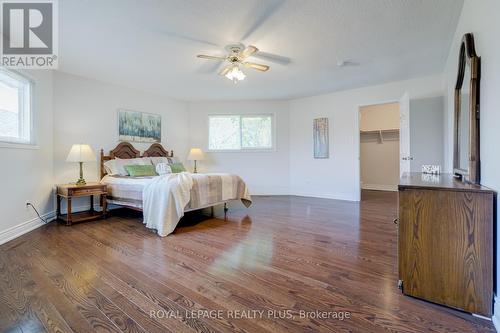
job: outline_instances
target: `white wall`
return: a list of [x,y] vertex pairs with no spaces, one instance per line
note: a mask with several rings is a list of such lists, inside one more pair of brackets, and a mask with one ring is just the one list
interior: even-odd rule
[[[290,102],[290,157],[290,193],[297,195],[316,196],[348,200],[359,200],[360,187],[358,110],[360,106],[398,101],[406,91],[411,99],[443,95],[442,76],[433,76],[428,77],[345,91],[294,100]],[[330,159],[314,159],[312,153],[312,125],[313,119],[319,117],[328,117],[330,121]]]
[[[285,101],[244,101],[232,102],[195,102],[189,103],[190,129],[190,143],[192,147],[201,147],[206,153],[206,160],[199,164],[199,171],[238,173],[247,183],[251,194],[288,194],[289,170],[289,115],[288,111],[289,103]],[[276,147],[275,151],[265,152],[207,152],[208,138],[208,114],[261,114],[263,113],[272,113],[275,117],[275,123]]]
[[[500,45],[499,41],[500,21],[498,17],[500,10],[500,0],[484,0],[480,1],[465,0],[462,12],[453,41],[445,69],[444,79],[447,91],[447,110],[445,127],[447,131],[446,140],[446,165],[448,170],[452,169],[453,109],[454,88],[457,72],[458,54],[460,42],[464,34],[470,32],[474,34],[476,50],[481,59],[481,94],[480,98],[481,108],[480,128],[481,178],[481,184],[500,192],[500,155],[499,151],[500,135],[499,127],[500,121]],[[495,303],[495,316],[494,321],[498,329],[500,325],[500,305],[497,299]],[[496,285],[500,286],[500,276],[498,269],[500,262],[500,252],[497,252],[497,264]],[[500,228],[496,228],[497,251],[500,251],[500,246],[498,242],[500,238]]]
[[36,149],[26,149],[8,148],[4,145],[0,145],[0,198],[0,244],[24,232],[40,225],[32,209],[26,209],[25,205],[26,201],[32,202],[42,215],[49,216],[53,213],[53,195],[52,191],[53,181],[53,119],[52,104],[53,88],[51,71],[37,70],[19,72],[26,75],[34,81],[34,98],[33,102],[34,122],[34,127],[36,135]]
[[[387,132],[382,134],[382,141],[379,133],[360,133],[360,156],[361,188],[364,189],[396,191],[400,175],[399,165],[400,167],[399,133],[395,132]],[[400,112],[399,103],[386,103],[361,107],[359,111],[360,123],[360,131],[369,131],[387,129],[399,129],[400,125]]]
[[[84,176],[87,181],[97,181],[99,177],[99,152],[102,147],[106,154],[118,144],[117,109],[122,108],[158,114],[162,114],[162,144],[167,150],[174,149],[174,154],[184,160],[189,148],[187,103],[123,87],[92,80],[77,76],[56,72],[54,76],[54,177],[56,183],[74,182],[78,177],[78,164],[64,162],[73,143],[87,143],[93,148],[97,156],[96,163],[84,163]],[[143,143],[133,143],[134,147],[142,151],[148,148],[151,144]],[[86,201],[75,204],[76,209],[88,202]]]

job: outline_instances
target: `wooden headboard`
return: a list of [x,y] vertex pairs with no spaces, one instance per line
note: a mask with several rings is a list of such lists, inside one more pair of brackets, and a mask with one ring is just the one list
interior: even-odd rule
[[169,153],[161,144],[156,143],[152,144],[144,153],[142,157],[139,150],[135,149],[131,143],[127,142],[121,142],[106,156],[103,149],[101,149],[100,156],[100,170],[101,180],[106,174],[104,166],[104,162],[113,159],[117,158],[124,159],[128,159],[144,157],[173,157],[174,154],[172,149]]
[[157,143],[154,143],[144,152],[143,157],[173,157],[173,151],[168,152],[168,151],[164,149],[162,145]]

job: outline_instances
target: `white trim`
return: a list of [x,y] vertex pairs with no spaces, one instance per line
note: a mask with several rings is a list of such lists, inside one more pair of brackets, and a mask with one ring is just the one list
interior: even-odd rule
[[[5,230],[0,232],[0,245],[23,235],[45,224],[45,223],[37,217],[25,222],[24,222]],[[56,217],[56,211],[51,211],[40,216],[49,222],[52,222]],[[72,213],[78,213],[84,211],[89,211],[90,205],[88,204],[75,207],[74,208]],[[101,209],[99,205],[95,203],[94,208],[97,212]],[[61,214],[66,214],[66,212],[62,210]],[[111,207],[112,209],[116,207]]]
[[492,318],[491,318],[481,315],[474,313],[472,313],[472,316],[478,318],[489,321],[492,321]]
[[[5,230],[0,233],[0,245],[5,243],[16,238],[37,228],[45,224],[37,217],[25,222],[24,222]],[[42,215],[42,219],[43,218],[47,220],[51,220],[55,218],[55,211],[52,211]]]
[[494,312],[492,317],[492,321],[495,328],[497,332],[500,332],[500,302],[495,295],[494,300]]
[[362,189],[369,190],[389,191],[398,191],[398,185],[392,185],[374,184],[369,184],[363,183],[361,186]]
[[0,148],[15,149],[19,149],[36,150],[41,148],[38,145],[29,143],[21,143],[13,141],[13,142],[4,141],[0,141]]

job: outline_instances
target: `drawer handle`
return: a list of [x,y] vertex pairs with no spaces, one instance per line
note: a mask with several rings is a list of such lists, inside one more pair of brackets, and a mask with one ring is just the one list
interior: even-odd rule
[[398,225],[399,219],[397,218],[396,217],[393,221],[394,224]]

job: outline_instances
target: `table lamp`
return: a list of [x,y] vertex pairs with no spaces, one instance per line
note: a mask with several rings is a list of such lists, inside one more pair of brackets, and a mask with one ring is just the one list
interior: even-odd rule
[[198,148],[192,148],[189,153],[187,159],[190,161],[194,161],[194,173],[197,173],[197,161],[200,161],[204,159],[204,155],[202,150]]
[[96,160],[96,157],[92,149],[89,145],[83,144],[74,144],[71,149],[67,157],[66,162],[78,162],[80,167],[80,176],[75,185],[84,185],[87,183],[83,177],[83,162],[91,162]]

